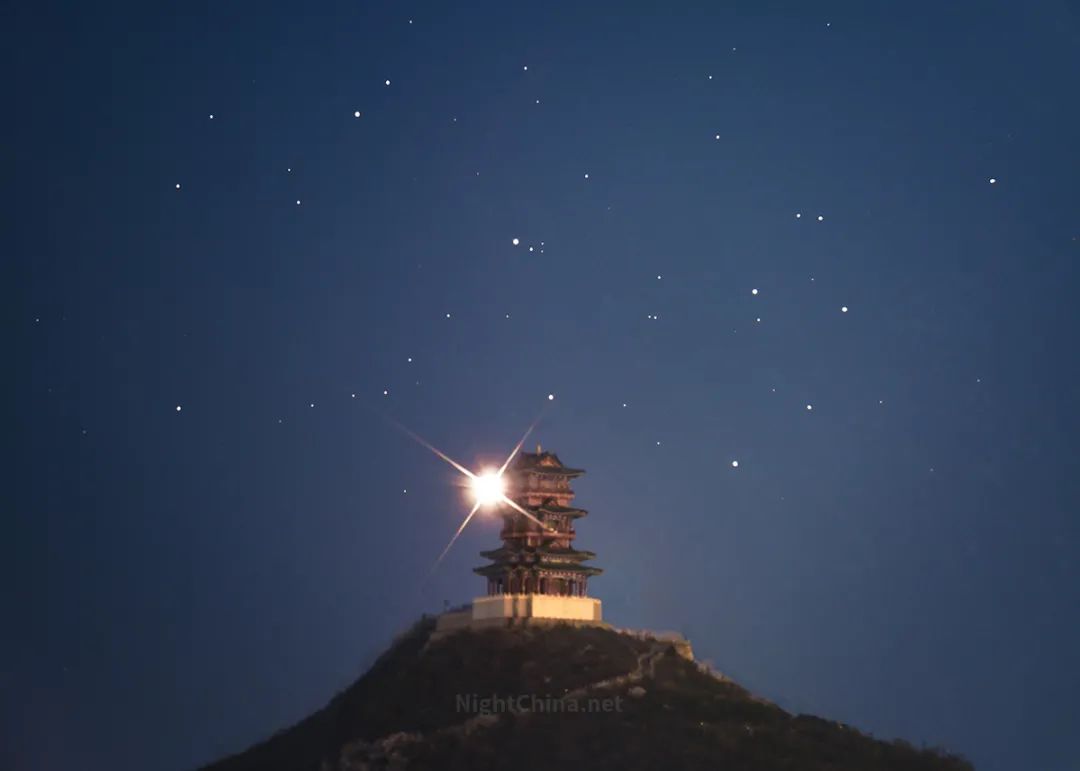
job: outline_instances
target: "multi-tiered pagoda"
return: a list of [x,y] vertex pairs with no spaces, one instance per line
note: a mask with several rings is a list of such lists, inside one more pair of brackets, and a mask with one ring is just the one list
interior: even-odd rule
[[565,467],[556,454],[538,449],[536,453],[520,453],[506,473],[506,496],[532,516],[528,516],[504,503],[499,511],[503,519],[501,547],[480,554],[493,562],[474,571],[487,579],[487,596],[476,599],[473,604],[473,619],[526,617],[600,621],[600,600],[586,596],[588,579],[603,571],[584,564],[595,556],[592,552],[573,549],[574,523],[588,512],[571,506],[574,496],[570,481],[584,474],[584,470]]

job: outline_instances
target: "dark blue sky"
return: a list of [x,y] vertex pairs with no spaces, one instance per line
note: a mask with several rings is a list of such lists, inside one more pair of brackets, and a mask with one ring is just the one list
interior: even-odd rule
[[430,580],[427,572],[466,510],[454,473],[384,419],[393,416],[467,464],[501,457],[553,392],[535,439],[589,473],[575,485],[588,516],[577,540],[607,572],[589,584],[616,625],[683,630],[700,656],[781,706],[846,721],[880,736],[949,746],[987,769],[1076,769],[1080,632],[1077,291],[1080,287],[1080,15],[1068,3],[696,4],[681,8],[490,3],[461,7],[356,3],[220,5],[165,14],[153,5],[15,3],[4,26],[6,67],[4,280],[14,371],[5,512],[5,632],[0,639],[1,766],[17,769],[183,769],[242,748],[312,711],[359,674],[410,619],[480,593],[478,550],[496,545],[497,523],[476,520]]

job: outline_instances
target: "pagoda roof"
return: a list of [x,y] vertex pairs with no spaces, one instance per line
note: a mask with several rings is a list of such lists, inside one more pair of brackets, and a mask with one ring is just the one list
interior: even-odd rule
[[[525,504],[519,499],[514,499],[515,503],[531,513],[536,514],[541,512],[556,515],[567,516],[573,518],[579,518],[587,515],[589,511],[579,508],[562,506],[555,503],[545,503],[538,505],[529,505]],[[506,517],[523,516],[520,511],[513,509],[503,511],[502,515]]]
[[540,557],[561,557],[576,561],[585,561],[595,558],[596,554],[590,551],[570,549],[555,549],[544,546],[533,547],[511,548],[504,545],[496,549],[482,552],[479,554],[485,558],[498,561],[511,557],[520,557],[524,555]]
[[585,473],[584,469],[577,469],[566,467],[555,453],[542,451],[538,446],[538,453],[522,452],[518,454],[514,466],[515,471],[521,472],[549,474],[559,476],[576,477]]
[[590,576],[595,576],[600,574],[604,571],[597,567],[574,564],[549,563],[541,562],[532,567],[537,569],[578,573]]
[[523,507],[526,508],[531,508],[535,511],[541,511],[553,514],[565,515],[573,517],[581,517],[587,515],[587,510],[573,507],[567,507],[552,503],[544,503],[539,506],[533,507]]
[[484,576],[495,576],[503,574],[508,570],[546,570],[556,572],[568,572],[581,574],[589,576],[595,576],[600,574],[604,571],[599,568],[574,564],[540,562],[526,565],[509,565],[498,563],[473,568],[474,573]]

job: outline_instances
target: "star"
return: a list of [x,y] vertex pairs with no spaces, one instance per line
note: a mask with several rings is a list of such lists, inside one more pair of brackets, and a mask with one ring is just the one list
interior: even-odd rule
[[842,306],[841,308],[841,312],[843,313],[847,313],[849,309],[848,310],[848,306]]
[[990,178],[989,179],[989,183],[992,184],[996,184],[997,180],[996,178],[992,177]]
[[818,215],[817,220],[820,222],[824,220],[824,219],[823,215]]
[[806,408],[807,411],[811,411],[813,408],[812,404],[808,404],[807,403]]
[[757,288],[753,288],[751,291],[752,295],[757,295],[759,291]]
[[175,189],[178,190],[182,189],[181,188],[181,184],[180,183],[176,183],[175,185]]
[[554,400],[555,396],[553,395],[555,394],[549,393],[547,397],[548,400],[550,401]]
[[514,246],[518,246],[520,242],[518,238],[517,239],[516,237],[512,239],[512,243]]
[[404,426],[392,420],[397,427],[466,477],[472,486],[475,497],[475,503],[430,569],[435,570],[476,513],[482,506],[504,505],[509,506],[545,530],[554,530],[551,526],[543,522],[512,499],[507,496],[504,489],[503,474],[539,421],[539,414],[512,450],[510,454],[498,470],[485,469],[478,473],[471,471]]
[[391,82],[389,79],[386,79],[385,82],[385,86],[390,86]]
[[354,114],[354,118],[359,118],[361,117],[361,113],[359,110],[355,110],[353,114]]
[[796,220],[797,219],[801,218],[801,213],[796,213],[795,216]]
[[589,174],[587,173],[584,174],[584,179],[589,179]]
[[180,412],[182,410],[182,406],[180,405],[176,405],[175,410],[176,412]]
[[738,468],[739,464],[739,461],[737,460],[733,460],[731,464],[733,468]]

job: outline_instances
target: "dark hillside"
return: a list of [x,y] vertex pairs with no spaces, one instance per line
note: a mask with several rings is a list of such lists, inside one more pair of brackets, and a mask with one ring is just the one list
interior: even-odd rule
[[[784,769],[841,771],[970,770],[968,762],[935,750],[917,750],[906,743],[877,741],[841,724],[809,716],[793,716],[677,654],[670,643],[633,637],[602,628],[560,626],[462,632],[429,642],[434,623],[425,619],[400,639],[359,680],[310,717],[249,750],[206,767],[206,771],[358,771],[362,769],[550,769],[559,766],[596,769]],[[501,698],[503,705],[480,701]]]

